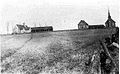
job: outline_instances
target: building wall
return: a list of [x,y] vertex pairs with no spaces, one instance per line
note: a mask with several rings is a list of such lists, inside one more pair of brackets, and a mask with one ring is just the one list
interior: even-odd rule
[[42,32],[49,31],[53,31],[53,28],[51,27],[47,27],[39,28],[35,27],[37,28],[31,28],[31,32],[35,33],[36,32]]
[[20,29],[16,26],[15,26],[13,30],[13,33],[21,33]]
[[87,29],[88,27],[88,25],[86,23],[82,22],[81,21],[78,25],[78,29]]
[[24,29],[20,31],[22,32],[20,33],[25,33],[25,29]]
[[31,27],[30,29],[25,31],[26,33],[30,33],[31,31]]
[[89,25],[89,29],[104,29],[106,27],[103,25],[91,25],[93,26]]
[[25,30],[23,27],[23,30],[20,30],[16,25],[13,30],[13,33],[16,33],[14,34],[19,33],[30,33],[31,31],[31,27],[29,30]]
[[111,22],[107,23],[106,27],[115,27],[115,23],[110,21]]
[[86,25],[80,25],[79,24],[78,29],[87,29],[89,27]]

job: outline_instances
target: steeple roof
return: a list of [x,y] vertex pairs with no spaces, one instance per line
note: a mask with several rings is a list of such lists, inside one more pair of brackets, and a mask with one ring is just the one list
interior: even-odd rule
[[24,30],[29,30],[29,27],[26,25],[24,25],[16,24],[19,29],[21,30],[26,29]]
[[106,22],[104,23],[109,23],[109,21],[114,22],[115,24],[115,22],[111,17],[109,9],[108,10],[108,18]]
[[111,19],[110,12],[108,8],[108,19]]

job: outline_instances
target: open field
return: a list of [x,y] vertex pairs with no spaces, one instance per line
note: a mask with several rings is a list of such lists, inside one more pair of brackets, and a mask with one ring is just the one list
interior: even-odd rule
[[[104,38],[109,36],[114,33],[115,33],[115,29],[93,29],[89,30],[82,30],[64,31],[51,32],[37,33],[26,34],[10,35],[3,35],[0,37],[1,53],[1,72],[4,74],[6,73],[7,74],[11,73],[16,74],[16,73],[25,74],[40,74],[44,73],[48,74],[49,73],[54,74],[58,73],[59,74],[78,74],[76,73],[87,74],[84,72],[87,72],[87,68],[85,71],[85,67],[84,63],[89,59],[89,56],[92,56],[95,50],[96,51],[99,53],[99,51],[102,49],[99,43],[99,40],[104,39]],[[96,62],[99,62],[99,58],[96,58]],[[97,66],[97,64],[94,65]]]

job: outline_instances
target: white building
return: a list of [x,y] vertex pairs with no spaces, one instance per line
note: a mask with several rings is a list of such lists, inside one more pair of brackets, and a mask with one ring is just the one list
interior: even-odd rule
[[27,33],[31,32],[31,28],[26,25],[25,24],[24,22],[23,25],[17,24],[16,25],[13,29],[13,33],[15,34],[20,33]]

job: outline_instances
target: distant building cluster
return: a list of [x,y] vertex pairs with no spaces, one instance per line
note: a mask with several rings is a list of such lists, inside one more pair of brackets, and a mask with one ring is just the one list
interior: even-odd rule
[[[31,33],[42,32],[53,31],[53,27],[52,26],[38,27],[28,27],[27,24],[26,26],[24,22],[21,26],[21,24],[16,24],[16,25],[13,29],[13,34],[26,33]],[[110,14],[109,10],[108,12],[108,18],[106,22],[105,21],[105,26],[103,25],[88,25],[88,23],[87,23],[83,20],[80,21],[78,25],[78,30],[85,29],[101,29],[108,28],[112,28],[116,27],[115,22],[111,17]]]
[[109,10],[108,13],[108,18],[106,22],[105,21],[105,26],[103,25],[88,25],[88,23],[87,23],[83,20],[80,21],[78,25],[78,29],[99,29],[108,28],[112,28],[116,27],[115,22],[111,17],[110,14]]
[[23,25],[19,24],[15,24],[17,25],[13,28],[13,34],[27,33],[33,33],[40,32],[53,31],[53,27],[52,26],[38,27],[28,27],[27,24],[26,26],[24,22]]

